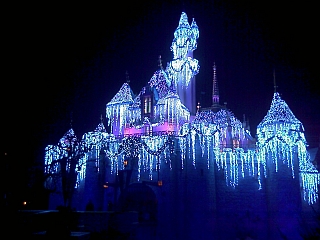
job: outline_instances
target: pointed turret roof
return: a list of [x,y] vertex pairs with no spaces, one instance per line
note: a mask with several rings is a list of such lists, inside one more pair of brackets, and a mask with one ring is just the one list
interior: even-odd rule
[[191,27],[191,37],[190,39],[191,43],[190,47],[191,49],[189,50],[195,50],[197,47],[197,40],[199,37],[199,30],[195,20],[194,21],[194,17],[192,20]]
[[300,121],[294,115],[285,101],[281,99],[279,92],[275,92],[272,99],[271,106],[263,120],[259,123],[258,128],[262,128],[266,125],[272,125],[279,122],[296,124],[301,125],[302,125]]
[[106,132],[106,130],[104,125],[101,121],[101,124],[100,122],[94,131],[97,132]]
[[187,51],[187,47],[186,43],[190,38],[192,31],[191,33],[191,28],[189,24],[187,14],[184,12],[182,12],[179,22],[178,26],[176,29],[174,33],[174,38],[171,46],[171,50],[172,50],[174,55],[174,59],[184,57],[186,57]]
[[191,27],[192,33],[193,33],[195,38],[198,38],[199,36],[199,32],[198,27],[194,18],[192,20]]
[[133,103],[134,95],[132,90],[127,82],[125,83],[124,83],[118,92],[112,99],[108,104],[107,102],[107,106],[119,104],[128,103]]
[[156,70],[148,83],[150,87],[154,87],[156,90],[160,99],[167,95],[170,88],[170,81],[166,73],[166,72],[161,69],[157,71]]
[[181,28],[190,28],[189,22],[188,21],[188,17],[186,13],[184,12],[183,11],[180,17],[179,24],[177,28],[177,30]]
[[73,129],[74,128],[70,128],[59,141],[59,144],[63,147],[67,147],[74,142],[77,141],[77,138]]

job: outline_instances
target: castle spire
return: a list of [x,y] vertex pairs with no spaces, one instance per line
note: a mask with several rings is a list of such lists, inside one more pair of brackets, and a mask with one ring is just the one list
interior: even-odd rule
[[219,94],[218,83],[216,75],[216,66],[214,61],[213,70],[213,83],[212,100],[212,104],[214,105],[218,105],[219,103]]
[[128,71],[126,71],[125,75],[126,73],[126,83],[128,83],[129,85],[130,81]]
[[273,69],[273,77],[274,89],[274,93],[278,92],[277,91],[277,87],[278,87],[276,84],[275,71],[275,69]]
[[70,127],[73,128],[73,124],[72,126],[73,122],[73,112],[71,112],[70,115]]
[[162,71],[163,69],[162,60],[161,55],[159,55],[158,62],[158,66],[159,66]]

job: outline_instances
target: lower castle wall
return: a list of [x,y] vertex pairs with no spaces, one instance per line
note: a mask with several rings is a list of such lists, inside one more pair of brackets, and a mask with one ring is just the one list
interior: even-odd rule
[[[183,163],[183,169],[180,153],[176,148],[176,153],[171,155],[171,161],[161,161],[161,172],[153,171],[153,179],[149,180],[149,171],[141,172],[140,182],[137,177],[137,168],[134,166],[130,183],[136,183],[145,184],[155,193],[157,205],[156,223],[157,227],[156,234],[165,238],[169,236],[173,239],[211,239],[213,235],[218,239],[242,239],[249,237],[256,239],[282,239],[281,234],[299,239],[302,207],[298,172],[294,172],[296,177],[292,178],[291,168],[284,164],[276,173],[271,165],[267,169],[267,178],[261,177],[261,189],[256,175],[252,176],[239,177],[237,186],[227,186],[226,181],[227,176],[223,169],[218,169],[213,156],[209,161],[209,169],[207,157],[202,155],[201,148],[197,146],[195,156],[196,161],[194,165],[192,153],[187,155]],[[102,211],[111,210],[110,203],[113,211],[121,209],[118,199],[122,192],[119,187],[111,184],[107,189],[102,189],[100,178],[94,179],[86,182],[86,193],[79,189],[77,195],[76,209],[82,211],[90,195],[96,206]],[[106,165],[104,180],[110,183],[116,183],[116,173],[111,174],[110,166]],[[156,185],[158,178],[164,184],[160,187]],[[298,160],[295,159],[297,169]]]

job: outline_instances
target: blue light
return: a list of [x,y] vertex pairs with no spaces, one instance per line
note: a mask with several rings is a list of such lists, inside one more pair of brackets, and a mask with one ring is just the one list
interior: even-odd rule
[[[142,117],[141,113],[142,105],[141,101],[145,88],[135,97],[128,83],[124,83],[118,92],[106,106],[106,116],[112,133],[107,133],[104,126],[101,122],[94,131],[85,133],[79,142],[72,128],[63,136],[56,145],[48,145],[45,149],[45,172],[50,175],[58,175],[61,170],[60,160],[69,157],[68,163],[65,170],[70,171],[70,149],[78,159],[77,166],[77,186],[85,179],[87,170],[86,165],[88,161],[94,161],[96,169],[100,171],[99,157],[102,152],[110,163],[110,174],[118,174],[119,170],[125,169],[124,160],[131,159],[136,159],[136,176],[137,181],[145,180],[145,174],[149,180],[154,180],[154,174],[164,170],[164,164],[169,164],[169,169],[174,171],[186,169],[187,164],[192,165],[195,170],[204,160],[209,170],[212,165],[224,173],[226,185],[236,188],[240,184],[239,179],[248,177],[253,178],[258,182],[258,190],[263,190],[262,179],[269,177],[266,172],[271,171],[277,173],[282,166],[286,166],[293,179],[298,169],[304,200],[309,204],[313,204],[318,201],[318,186],[320,182],[320,174],[310,160],[302,123],[296,118],[286,103],[276,91],[273,96],[270,108],[261,122],[257,127],[257,139],[253,138],[250,133],[229,109],[221,109],[216,112],[209,110],[198,111],[192,120],[189,109],[183,104],[177,91],[178,85],[187,88],[195,75],[199,72],[199,65],[197,60],[192,58],[193,52],[197,47],[197,40],[199,36],[199,30],[194,18],[190,27],[186,13],[182,13],[171,47],[173,58],[165,70],[161,69],[155,72],[147,84],[154,92],[155,102],[152,111],[154,116]],[[171,164],[175,159],[176,152],[180,154],[180,164],[179,169],[173,168]],[[53,184],[53,178],[48,178],[48,184]],[[147,125],[149,132],[143,132]],[[295,163],[298,159],[298,168]]]

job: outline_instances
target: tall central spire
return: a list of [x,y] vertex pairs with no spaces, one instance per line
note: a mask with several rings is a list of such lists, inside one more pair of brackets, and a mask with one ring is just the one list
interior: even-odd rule
[[214,62],[213,69],[213,83],[212,100],[212,105],[219,105],[219,94],[218,83],[216,75],[216,66]]

